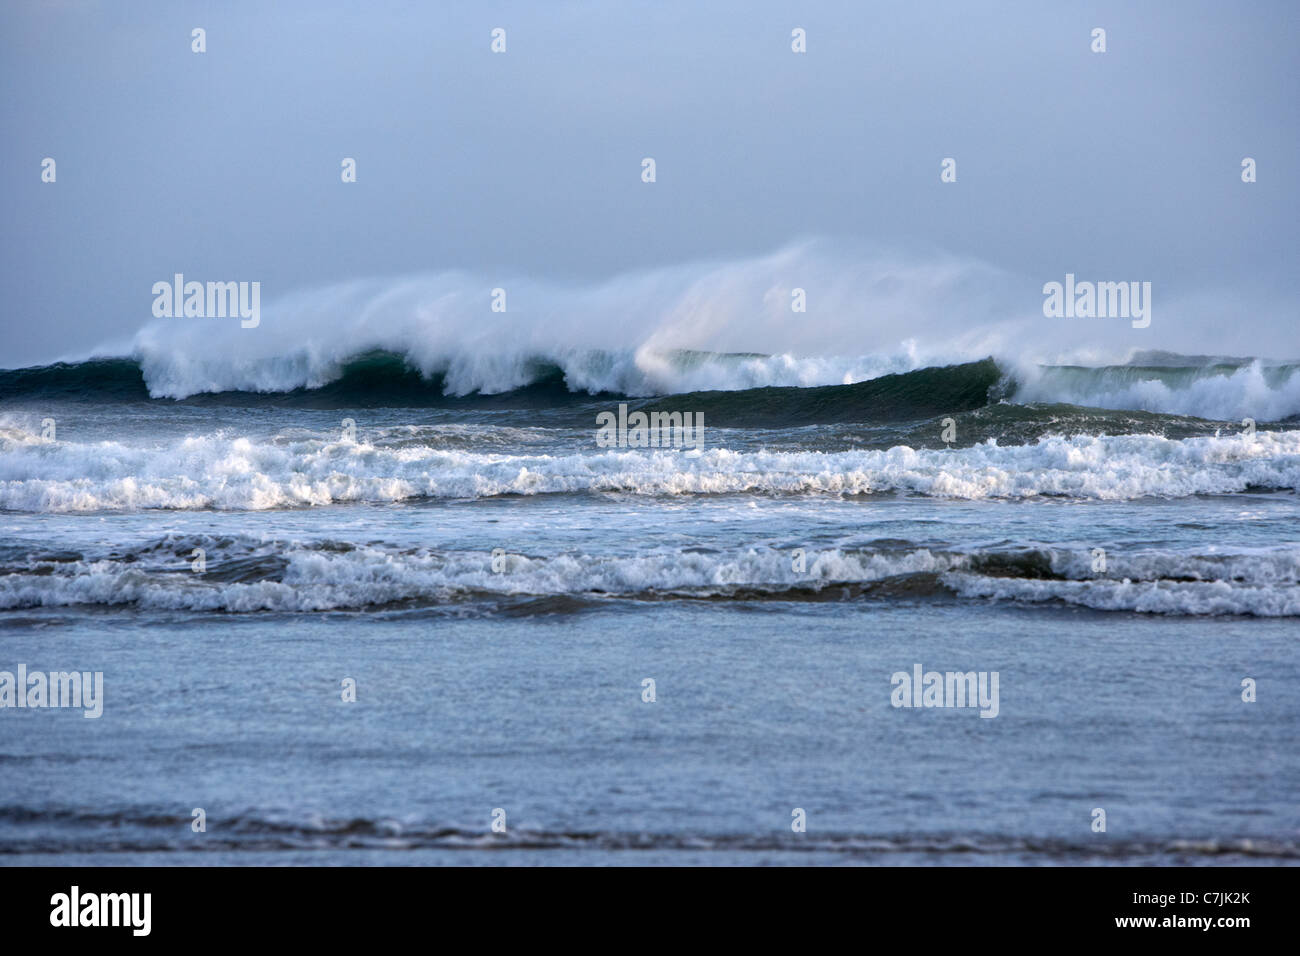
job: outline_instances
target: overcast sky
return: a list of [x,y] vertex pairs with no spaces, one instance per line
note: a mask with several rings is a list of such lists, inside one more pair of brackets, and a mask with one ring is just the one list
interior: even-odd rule
[[[583,285],[629,272],[764,255],[815,236],[832,247],[920,250],[980,261],[1006,274],[1026,313],[1041,307],[1041,285],[1072,272],[1083,278],[1153,282],[1161,347],[1300,357],[1300,4],[1293,1],[1044,3],[695,2],[137,2],[7,0],[0,10],[0,204],[4,217],[0,367],[34,364],[125,341],[151,320],[152,284],[182,271],[189,279],[260,280],[264,301],[348,279],[459,271]],[[358,182],[340,183],[341,158],[357,159]],[[957,159],[957,183],[939,182],[942,158]],[[807,30],[807,54],[791,53],[792,28]],[[506,29],[507,53],[490,52],[492,28]],[[1106,28],[1107,53],[1090,51],[1092,28]],[[41,183],[42,158],[57,160],[57,183]],[[207,53],[191,53],[192,28],[206,29]],[[641,159],[656,159],[657,183],[641,182]],[[1241,182],[1241,160],[1256,159],[1258,182]]]

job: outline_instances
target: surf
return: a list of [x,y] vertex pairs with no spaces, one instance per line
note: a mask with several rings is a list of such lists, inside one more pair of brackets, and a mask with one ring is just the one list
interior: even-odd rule
[[[1195,364],[1150,364],[1150,356],[1131,364],[1090,367],[1010,363],[988,357],[972,362],[897,371],[883,371],[904,364],[896,357],[839,359],[681,351],[654,357],[661,381],[676,377],[666,393],[674,407],[697,410],[721,427],[774,427],[858,421],[866,423],[920,420],[1001,403],[1048,404],[1183,416],[1223,422],[1249,417],[1263,423],[1300,419],[1300,364],[1252,359],[1217,359]],[[171,398],[155,395],[139,360],[108,358],[0,371],[0,403],[19,405],[53,401],[281,406],[307,408],[549,408],[581,405],[603,400],[645,398],[646,382],[628,388],[629,369],[645,358],[621,352],[521,359],[511,379],[522,384],[503,390],[457,389],[447,372],[424,373],[396,352],[371,351],[350,357],[320,383],[280,388],[198,390]],[[863,377],[849,384],[808,385],[809,380]],[[678,391],[677,386],[701,381],[719,385],[706,390]],[[777,383],[750,387],[756,379]],[[644,410],[660,409],[653,400]]]

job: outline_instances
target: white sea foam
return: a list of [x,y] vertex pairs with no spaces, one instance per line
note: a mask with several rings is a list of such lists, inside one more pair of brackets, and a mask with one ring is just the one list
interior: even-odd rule
[[[1047,556],[1053,569],[1081,576],[1067,580],[1006,576],[1018,555],[1003,553],[998,577],[979,573],[991,556],[985,552],[960,553],[920,548],[880,551],[829,548],[808,552],[805,568],[796,571],[790,551],[761,548],[705,552],[660,548],[640,554],[508,554],[497,572],[490,553],[338,546],[332,543],[286,542],[242,537],[222,541],[173,537],[129,557],[48,560],[35,555],[26,566],[0,576],[0,609],[87,605],[128,606],[157,610],[233,612],[313,612],[404,604],[426,606],[478,600],[579,595],[601,598],[750,596],[765,591],[779,597],[795,589],[812,591],[931,574],[962,598],[1038,602],[1058,600],[1099,609],[1180,614],[1300,615],[1300,550],[1283,548],[1249,553],[1198,555],[1155,551],[1117,557],[1104,576],[1090,571],[1087,552],[1053,551]],[[192,546],[208,550],[208,574],[190,574],[186,563]],[[238,580],[228,579],[231,566],[238,569]]]
[[1030,580],[1017,578],[987,577],[955,572],[943,576],[943,581],[962,597],[999,599],[1032,602],[1058,601],[1101,610],[1167,614],[1210,615],[1300,616],[1300,585],[1282,586],[1247,586],[1224,580],[1196,582],[1099,579],[1090,581]]
[[1038,603],[1056,601],[1101,610],[1164,614],[1286,616],[1300,616],[1300,548],[1290,544],[1267,549],[1219,553],[1183,553],[1146,549],[1111,553],[1104,572],[1095,570],[1089,549],[1048,551],[1048,563],[1055,577],[980,574],[977,568],[957,567],[941,574],[939,580],[961,597]]
[[639,495],[689,495],[737,493],[854,495],[889,492],[967,499],[1014,499],[1047,496],[1113,500],[1237,493],[1253,488],[1295,491],[1300,485],[1300,430],[1176,440],[1150,435],[1047,437],[1027,445],[1002,447],[992,440],[968,448],[926,450],[907,447],[833,452],[700,450],[601,450],[564,454],[495,454],[409,442],[393,447],[318,437],[284,436],[264,442],[217,433],[143,446],[108,441],[95,443],[46,442],[18,428],[0,431],[0,508],[31,512],[155,509],[251,510],[430,497],[468,499],[494,496],[569,493],[625,493]]
[[1116,409],[1187,415],[1219,421],[1237,421],[1248,417],[1258,421],[1278,421],[1300,413],[1300,367],[1270,369],[1256,361],[1235,369],[1191,368],[1168,372],[1118,367],[1099,369],[1067,369],[1020,366],[1015,373],[1018,386],[1013,399],[1018,402],[1047,402]]
[[[442,375],[448,394],[501,393],[532,383],[547,366],[563,370],[570,390],[646,396],[705,389],[844,384],[976,353],[975,344],[941,336],[945,348],[922,353],[909,338],[919,322],[941,323],[961,305],[969,318],[993,316],[990,292],[1005,285],[1006,277],[986,264],[943,256],[914,261],[879,252],[848,255],[809,241],[766,256],[657,269],[581,285],[453,272],[394,279],[357,280],[324,288],[297,291],[268,302],[256,331],[198,320],[168,319],[149,324],[137,336],[133,348],[152,396],[177,398],[214,391],[274,392],[319,387],[338,378],[346,362],[372,349],[394,353],[427,376]],[[813,298],[809,313],[793,313],[791,293],[801,287]],[[492,290],[505,290],[506,311],[492,311]]]
[[[747,587],[774,590],[799,587],[816,589],[838,583],[866,583],[902,574],[943,571],[963,564],[965,557],[933,554],[923,549],[897,554],[843,552],[832,548],[808,556],[806,571],[796,572],[788,552],[757,548],[728,554],[660,551],[634,556],[563,554],[547,557],[518,554],[505,555],[502,572],[495,572],[489,552],[394,551],[368,546],[340,552],[293,544],[275,547],[274,554],[286,563],[258,581],[230,582],[187,572],[185,560],[171,560],[165,569],[147,562],[110,560],[62,561],[29,572],[17,571],[0,577],[0,608],[80,605],[130,605],[152,609],[243,612],[262,611],[308,612],[412,602],[441,603],[474,594],[501,596],[549,596],[575,594],[638,595],[650,592],[709,596]],[[209,571],[219,572],[231,555],[216,548],[209,556]]]
[[1054,575],[1072,580],[1135,581],[1177,581],[1191,583],[1226,581],[1236,584],[1263,587],[1292,587],[1300,585],[1300,547],[1292,545],[1262,550],[1199,554],[1173,553],[1161,550],[1131,549],[1108,554],[1106,571],[1102,574],[1092,569],[1093,559],[1090,549],[1049,551],[1049,564]]

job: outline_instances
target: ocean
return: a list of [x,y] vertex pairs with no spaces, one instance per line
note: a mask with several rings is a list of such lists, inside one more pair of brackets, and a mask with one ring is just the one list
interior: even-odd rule
[[[951,364],[697,352],[596,352],[430,371],[395,351],[372,350],[319,368],[297,356],[253,367],[108,358],[0,372],[0,672],[102,674],[102,714],[71,706],[0,708],[0,864],[898,865],[1293,864],[1300,860],[1300,655],[1300,364],[1149,352],[1109,367],[1020,365],[992,358]],[[598,422],[622,414],[694,415],[696,433],[627,431],[598,442]],[[933,702],[902,678],[976,674],[993,699],[954,701],[950,679]]]

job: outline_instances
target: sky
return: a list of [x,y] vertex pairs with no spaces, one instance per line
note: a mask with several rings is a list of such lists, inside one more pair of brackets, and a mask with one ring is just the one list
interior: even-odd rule
[[[0,272],[0,368],[130,349],[137,332],[154,323],[152,285],[179,272],[194,280],[260,281],[269,342],[331,333],[339,310],[301,311],[339,284],[460,274],[465,289],[535,289],[534,322],[557,322],[558,309],[599,298],[600,342],[641,342],[663,331],[636,298],[650,285],[676,303],[671,345],[821,351],[885,348],[904,336],[942,340],[1009,317],[1053,347],[1090,345],[1300,358],[1300,2],[1238,2],[723,2],[119,2],[9,0],[0,9],[0,201],[5,239]],[[1152,327],[1057,323],[1042,316],[1043,285],[1069,274],[1099,281],[1151,281]],[[816,309],[785,327],[746,319],[746,282],[725,323],[709,318],[734,263],[744,276],[794,261]],[[712,290],[683,326],[681,301],[704,281]],[[941,160],[956,159],[957,182],[940,182]],[[342,158],[357,160],[357,182],[341,182]],[[277,304],[292,301],[296,312],[276,330]],[[1256,160],[1257,182],[1241,181],[1242,158]],[[792,29],[806,30],[806,54],[791,51]],[[193,28],[206,30],[206,53],[191,52]],[[655,158],[656,182],[642,182],[642,158]],[[41,182],[44,158],[56,160],[56,182]],[[1106,29],[1106,52],[1092,52],[1095,27]],[[506,30],[506,52],[490,50],[496,27]],[[872,296],[893,281],[903,293]]]

